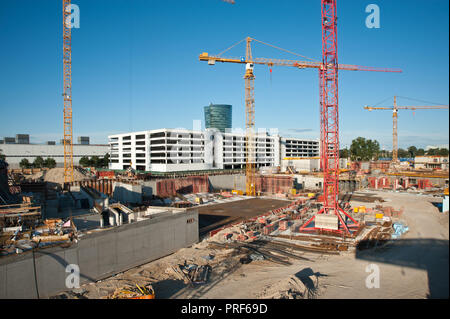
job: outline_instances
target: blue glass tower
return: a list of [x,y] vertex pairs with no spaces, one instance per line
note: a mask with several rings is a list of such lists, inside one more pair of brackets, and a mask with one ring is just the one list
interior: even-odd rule
[[223,104],[212,104],[204,107],[205,119],[205,128],[215,128],[224,133],[226,128],[231,129],[232,127],[232,106]]

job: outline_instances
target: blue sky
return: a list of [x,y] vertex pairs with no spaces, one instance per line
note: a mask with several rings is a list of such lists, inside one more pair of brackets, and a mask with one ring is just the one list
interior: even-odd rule
[[[232,5],[219,0],[164,0],[73,0],[81,9],[80,29],[73,29],[73,119],[74,137],[89,135],[92,143],[105,143],[108,134],[160,128],[192,128],[192,120],[203,119],[203,106],[213,103],[233,104],[233,127],[245,127],[243,65],[221,64],[212,67],[197,59],[201,52],[218,53],[247,36],[261,40],[321,61],[321,28],[320,1],[280,0],[238,0]],[[339,88],[341,147],[347,146],[358,136],[375,139],[385,148],[392,148],[392,114],[388,111],[369,112],[363,109],[363,105],[372,105],[395,95],[448,104],[449,60],[449,2],[445,0],[381,1],[340,0],[338,4],[338,54],[340,63],[402,68],[403,74],[340,71]],[[60,139],[62,135],[62,0],[0,0],[0,137],[29,133],[33,143]],[[267,66],[257,66],[255,72],[256,126],[260,128],[277,128],[282,135],[310,138],[318,138],[319,124],[319,84],[317,70],[274,67],[271,79]],[[448,110],[419,111],[399,111],[399,147],[448,144],[449,127]],[[259,57],[299,59],[292,55],[255,43],[252,55]],[[365,7],[371,2],[380,6],[380,29],[367,29]],[[225,55],[236,57],[244,55],[246,49],[240,44]],[[399,105],[420,105],[425,104],[399,98]],[[393,105],[391,98],[381,105]]]

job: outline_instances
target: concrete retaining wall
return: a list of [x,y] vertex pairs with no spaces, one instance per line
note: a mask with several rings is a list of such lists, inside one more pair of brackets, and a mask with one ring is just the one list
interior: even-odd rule
[[[57,247],[38,250],[35,254],[36,276],[40,298],[45,298],[67,289],[66,284],[66,279],[70,274],[65,272],[68,264],[78,264],[80,271],[80,284],[96,281],[175,252],[179,249],[198,242],[198,210],[184,210],[180,212],[163,214],[157,218],[149,219],[100,232],[83,236],[78,243],[66,248]],[[0,299],[21,298],[37,298],[32,251],[23,254],[0,259]]]
[[245,191],[246,187],[245,175],[231,174],[229,175],[210,175],[209,177],[210,185],[216,190],[228,190],[235,189]]
[[122,203],[128,203],[126,202],[141,204],[142,202],[142,185],[136,185],[118,182],[114,182],[113,185],[113,199]]

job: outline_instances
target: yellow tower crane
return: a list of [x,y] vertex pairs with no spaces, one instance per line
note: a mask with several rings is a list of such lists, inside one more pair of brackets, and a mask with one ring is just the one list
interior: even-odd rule
[[[217,62],[245,64],[245,95],[246,119],[246,196],[254,196],[256,193],[256,144],[254,140],[255,114],[254,81],[255,77],[253,71],[254,65],[265,65],[270,67],[277,66],[284,66],[295,67],[300,69],[311,68],[318,69],[320,71],[324,69],[322,62],[318,61],[270,44],[261,41],[250,37],[247,37],[228,48],[217,55],[210,55],[206,52],[201,53],[198,60],[208,62],[209,65],[213,65]],[[251,42],[253,41],[292,54],[311,60],[312,61],[304,61],[280,59],[262,58],[254,58],[252,55]],[[341,70],[360,71],[393,72],[402,72],[399,70],[382,68],[378,68],[346,64],[339,64],[337,68]],[[237,58],[227,58],[220,56],[224,53],[244,41],[246,42],[246,53],[245,57]]]
[[66,183],[73,182],[74,179],[73,174],[73,142],[72,119],[72,85],[71,70],[72,66],[71,51],[71,29],[69,25],[70,21],[67,21],[71,13],[70,8],[71,0],[63,0],[63,86],[63,94],[64,106],[63,115],[64,137],[63,141],[64,147],[64,182]]
[[394,96],[393,106],[385,107],[380,107],[364,106],[364,109],[371,111],[374,110],[392,110],[393,114],[393,139],[392,162],[398,162],[398,129],[397,125],[398,119],[398,110],[407,110],[428,109],[448,109],[448,105],[423,106],[397,106],[397,98],[398,97]]

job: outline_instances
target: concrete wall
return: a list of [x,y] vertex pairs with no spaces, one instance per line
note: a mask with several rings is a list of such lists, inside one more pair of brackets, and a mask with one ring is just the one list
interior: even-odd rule
[[298,184],[302,185],[301,189],[314,190],[322,190],[323,178],[319,177],[311,176],[297,175],[293,175],[295,176],[293,177],[297,179],[297,184]]
[[148,196],[157,195],[156,192],[156,185],[157,181],[155,180],[151,180],[153,181],[144,181],[142,185],[142,195],[144,196]]
[[287,170],[287,166],[292,166],[294,167],[296,171],[300,172],[301,171],[306,171],[310,172],[315,170],[319,170],[320,166],[320,158],[304,158],[300,159],[283,159],[281,162],[281,171],[284,172]]
[[214,190],[219,190],[223,189],[224,190],[229,189],[227,190],[235,189],[245,191],[246,188],[246,184],[245,175],[237,174],[232,174],[230,175],[211,175],[209,176],[210,186],[212,186]]
[[118,182],[114,182],[113,185],[113,199],[122,203],[128,203],[126,202],[141,204],[142,202],[142,185],[135,185]]
[[[179,249],[193,244],[198,241],[198,210],[183,210],[179,209],[177,213],[161,214],[159,217],[117,227],[110,230],[84,236],[79,242],[66,249],[59,247],[37,250],[35,259],[38,288],[40,298],[46,298],[59,292],[66,290],[66,277],[71,274],[66,273],[66,266],[70,264],[78,264],[80,271],[80,284],[97,281],[115,274],[173,253]],[[17,256],[5,257],[0,259],[0,299],[25,298],[37,298],[32,253],[28,252]]]

